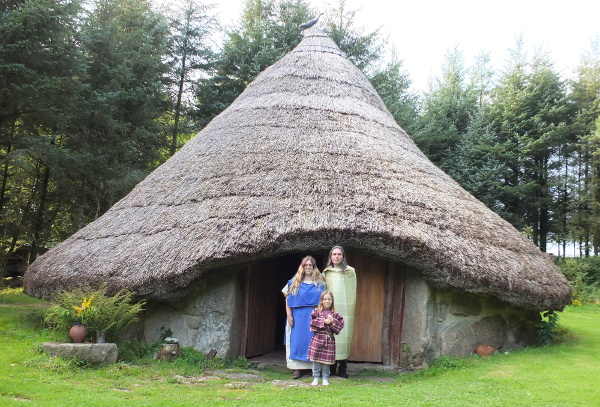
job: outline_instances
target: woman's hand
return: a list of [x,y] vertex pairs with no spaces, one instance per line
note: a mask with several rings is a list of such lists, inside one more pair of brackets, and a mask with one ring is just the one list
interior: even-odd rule
[[288,324],[293,327],[294,325],[294,320],[292,315],[290,314],[288,314],[287,317]]
[[324,322],[327,324],[332,324],[333,320],[333,316],[331,314],[329,315],[328,315]]

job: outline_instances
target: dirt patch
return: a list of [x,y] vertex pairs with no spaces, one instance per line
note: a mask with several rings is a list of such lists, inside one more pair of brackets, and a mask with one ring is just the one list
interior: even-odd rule
[[272,383],[275,386],[279,388],[294,388],[311,387],[310,382],[306,382],[301,380],[273,380]]
[[207,371],[206,373],[210,375],[218,376],[218,377],[232,380],[245,381],[252,381],[259,382],[264,381],[264,376],[257,371],[245,372],[238,372],[216,371]]
[[217,376],[213,376],[209,375],[205,376],[186,376],[176,375],[172,377],[177,381],[175,382],[182,384],[191,385],[195,385],[202,384],[207,381],[212,381],[221,380],[221,378]]

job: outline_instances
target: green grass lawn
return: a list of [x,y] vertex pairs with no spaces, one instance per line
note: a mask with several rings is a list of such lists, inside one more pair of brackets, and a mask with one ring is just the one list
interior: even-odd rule
[[[289,380],[289,373],[270,370],[259,371],[260,380],[229,379],[202,369],[189,361],[161,362],[147,358],[134,362],[98,367],[81,366],[76,363],[50,357],[40,352],[39,343],[58,339],[55,334],[43,329],[39,322],[44,303],[19,293],[5,290],[0,292],[0,406],[183,406],[194,405],[337,406],[388,406],[395,405],[418,406],[600,406],[600,305],[567,308],[560,316],[563,343],[556,345],[497,354],[488,358],[442,358],[429,369],[409,374],[395,375],[386,381],[376,381],[369,379],[380,373],[368,372],[351,376],[348,380],[333,378],[331,387],[299,387]],[[233,368],[227,372],[252,373],[248,370]]]

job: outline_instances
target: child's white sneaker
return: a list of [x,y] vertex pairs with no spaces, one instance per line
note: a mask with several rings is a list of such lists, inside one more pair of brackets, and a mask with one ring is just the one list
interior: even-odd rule
[[[312,383],[310,384],[313,386],[318,386],[319,379],[318,378],[314,378]],[[325,382],[324,383],[325,385]]]
[[328,386],[329,384],[329,382],[327,378],[323,378],[323,380],[322,385],[324,386]]

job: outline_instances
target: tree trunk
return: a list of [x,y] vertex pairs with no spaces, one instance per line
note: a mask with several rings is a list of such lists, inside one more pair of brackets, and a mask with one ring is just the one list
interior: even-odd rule
[[[175,109],[174,124],[173,129],[171,146],[170,151],[170,155],[172,156],[175,154],[177,146],[177,141],[179,130],[179,122],[181,113],[181,109],[183,90],[185,79],[186,60],[187,54],[183,53],[182,60],[181,73],[179,78],[177,99]],[[186,47],[187,39],[184,44],[184,50]]]
[[44,165],[41,189],[39,196],[38,209],[35,216],[32,233],[32,244],[30,258],[30,262],[33,262],[37,257],[40,246],[40,238],[44,222],[45,208],[47,199],[50,174],[50,169],[48,166]]

